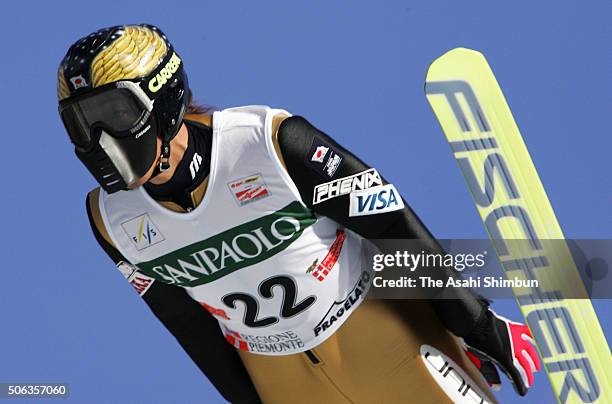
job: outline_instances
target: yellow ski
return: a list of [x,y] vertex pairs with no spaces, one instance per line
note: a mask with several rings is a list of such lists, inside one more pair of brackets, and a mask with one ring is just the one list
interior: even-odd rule
[[558,400],[563,403],[612,403],[610,375],[612,368],[610,352],[604,335],[542,184],[503,94],[484,56],[476,51],[457,47],[434,61],[428,70],[425,89],[427,98],[442,127],[507,276],[538,280],[539,287],[514,289],[519,306],[535,338],[547,372]]

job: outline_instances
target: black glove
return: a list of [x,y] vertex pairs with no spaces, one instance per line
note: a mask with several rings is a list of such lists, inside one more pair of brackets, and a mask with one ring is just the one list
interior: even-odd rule
[[493,365],[494,362],[509,378],[518,394],[524,396],[533,384],[534,378],[533,373],[541,369],[540,362],[531,333],[526,325],[514,322],[498,315],[489,309],[483,316],[475,328],[464,340],[468,358],[478,367],[488,383],[494,388],[500,385],[499,376]]
[[501,382],[499,374],[493,362],[488,359],[471,348],[464,344],[464,351],[466,355],[470,360],[478,369],[484,378],[487,383],[493,390],[498,391],[501,389]]

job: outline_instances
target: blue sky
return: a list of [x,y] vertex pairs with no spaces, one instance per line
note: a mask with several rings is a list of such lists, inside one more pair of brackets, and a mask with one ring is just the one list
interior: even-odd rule
[[[221,108],[249,104],[266,104],[302,115],[374,166],[393,182],[435,235],[441,238],[482,238],[487,237],[446,142],[422,91],[426,68],[440,54],[459,45],[484,52],[504,91],[567,238],[611,238],[612,220],[609,151],[612,146],[608,122],[612,109],[612,29],[609,22],[612,3],[604,1],[574,2],[397,1],[209,2],[112,1],[90,4],[79,2],[39,2],[27,1],[4,3],[0,27],[4,55],[0,67],[0,104],[4,127],[2,217],[4,269],[0,290],[0,317],[4,322],[0,339],[0,382],[65,382],[71,385],[72,402],[217,402],[221,399],[97,246],[89,230],[84,207],[85,194],[96,183],[76,159],[56,112],[55,71],[69,44],[93,30],[114,24],[148,22],[163,28],[183,58],[197,100]],[[500,397],[503,402],[555,402],[545,375],[540,374],[527,399],[520,400],[506,382]],[[495,302],[496,310],[515,319],[521,319],[515,303],[509,300]],[[594,302],[601,319],[611,314],[610,300]],[[610,323],[603,323],[609,338]]]

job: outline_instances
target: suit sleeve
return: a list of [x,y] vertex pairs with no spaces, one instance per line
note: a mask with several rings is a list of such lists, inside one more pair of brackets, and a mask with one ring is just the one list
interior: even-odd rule
[[[396,253],[397,243],[390,245],[388,240],[406,239],[417,240],[420,249],[428,253],[445,253],[440,245],[410,207],[406,201],[402,199],[404,205],[403,209],[376,214],[357,216],[349,214],[349,194],[313,203],[314,188],[318,185],[365,171],[371,167],[300,116],[292,116],[281,123],[278,132],[278,144],[282,159],[290,176],[296,185],[305,204],[315,212],[328,217],[368,239],[384,253]],[[442,323],[456,335],[462,337],[468,335],[484,317],[489,303],[468,288],[451,288],[452,299],[431,299],[430,301]],[[442,276],[457,277],[456,271],[451,268],[440,268],[440,271],[429,271]],[[389,183],[381,176],[383,184]]]
[[[257,393],[234,347],[226,342],[215,318],[195,301],[188,296],[184,289],[156,281],[152,282],[146,289],[140,289],[141,296],[154,314],[176,339],[188,355],[228,402],[244,404],[261,403]],[[118,265],[127,261],[113,245],[105,230],[97,209],[97,198],[90,193],[87,198],[86,206],[91,228],[97,241],[110,258]]]

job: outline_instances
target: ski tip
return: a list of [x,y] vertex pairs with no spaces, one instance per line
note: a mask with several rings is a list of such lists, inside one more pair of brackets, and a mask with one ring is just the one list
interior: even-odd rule
[[476,50],[468,48],[461,47],[457,47],[446,52],[435,60],[432,64],[439,60],[444,59],[452,58],[456,58],[485,57],[482,53]]
[[486,65],[486,59],[482,53],[476,50],[462,47],[457,47],[446,52],[434,60],[427,69],[426,79],[426,83],[436,76],[436,72],[440,70],[447,70],[449,65],[453,66],[453,70],[462,70],[457,67],[462,66],[471,65],[475,63],[484,61]]

